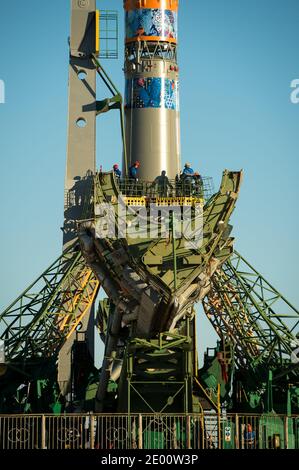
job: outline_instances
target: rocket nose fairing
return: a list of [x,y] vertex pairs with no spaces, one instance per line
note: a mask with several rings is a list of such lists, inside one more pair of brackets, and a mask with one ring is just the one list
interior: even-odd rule
[[126,141],[129,167],[137,160],[140,162],[139,177],[144,180],[153,180],[165,169],[169,178],[175,178],[180,169],[180,127],[179,104],[179,71],[177,62],[178,6],[178,0],[124,0],[126,33],[125,44],[125,76],[126,80],[125,97]]

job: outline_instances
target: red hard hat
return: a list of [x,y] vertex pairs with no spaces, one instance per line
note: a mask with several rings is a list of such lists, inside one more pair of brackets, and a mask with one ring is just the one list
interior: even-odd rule
[[113,169],[118,169],[119,165],[118,164],[114,164],[113,167]]

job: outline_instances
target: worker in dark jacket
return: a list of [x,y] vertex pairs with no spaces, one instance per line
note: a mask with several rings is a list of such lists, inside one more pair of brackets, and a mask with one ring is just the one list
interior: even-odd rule
[[130,178],[135,180],[138,181],[138,170],[140,166],[140,162],[138,161],[136,161],[129,169],[129,176]]
[[136,161],[129,169],[130,187],[130,195],[137,195],[137,191],[138,175],[138,170],[140,166],[140,162],[138,161]]
[[173,189],[173,187],[169,181],[168,177],[166,175],[166,171],[162,171],[160,176],[156,177],[152,185],[153,186],[157,186],[158,194],[161,197],[167,197],[168,193],[168,187],[172,189]]

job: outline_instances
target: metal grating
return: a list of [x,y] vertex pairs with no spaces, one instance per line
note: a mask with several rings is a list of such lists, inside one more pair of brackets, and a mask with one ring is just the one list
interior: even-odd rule
[[117,11],[109,10],[100,10],[100,47],[99,58],[104,59],[118,59],[118,48],[119,50],[118,41],[118,15]]

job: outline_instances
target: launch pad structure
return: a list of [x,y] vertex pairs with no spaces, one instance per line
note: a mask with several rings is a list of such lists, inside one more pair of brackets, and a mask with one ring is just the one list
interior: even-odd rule
[[[215,192],[212,179],[189,171],[181,176],[178,41],[179,0],[124,0],[126,30],[125,45],[125,95],[124,99],[103,67],[101,58],[115,55],[101,49],[101,22],[116,21],[115,13],[98,11],[95,0],[71,0],[71,21],[69,79],[68,142],[65,187],[65,203],[62,253],[0,316],[0,449],[69,449],[86,448],[109,449],[258,449],[299,448],[299,311],[235,250],[230,219],[240,194],[243,172],[224,170],[220,188]],[[114,110],[119,113],[123,150],[122,176],[113,171],[98,171],[96,165],[96,121],[104,113]],[[206,350],[203,367],[198,366],[196,332],[196,305],[199,301],[219,338],[216,347]],[[94,334],[99,335],[104,344],[104,356],[100,371],[95,366]],[[105,84],[110,97],[97,100],[97,77]]]

